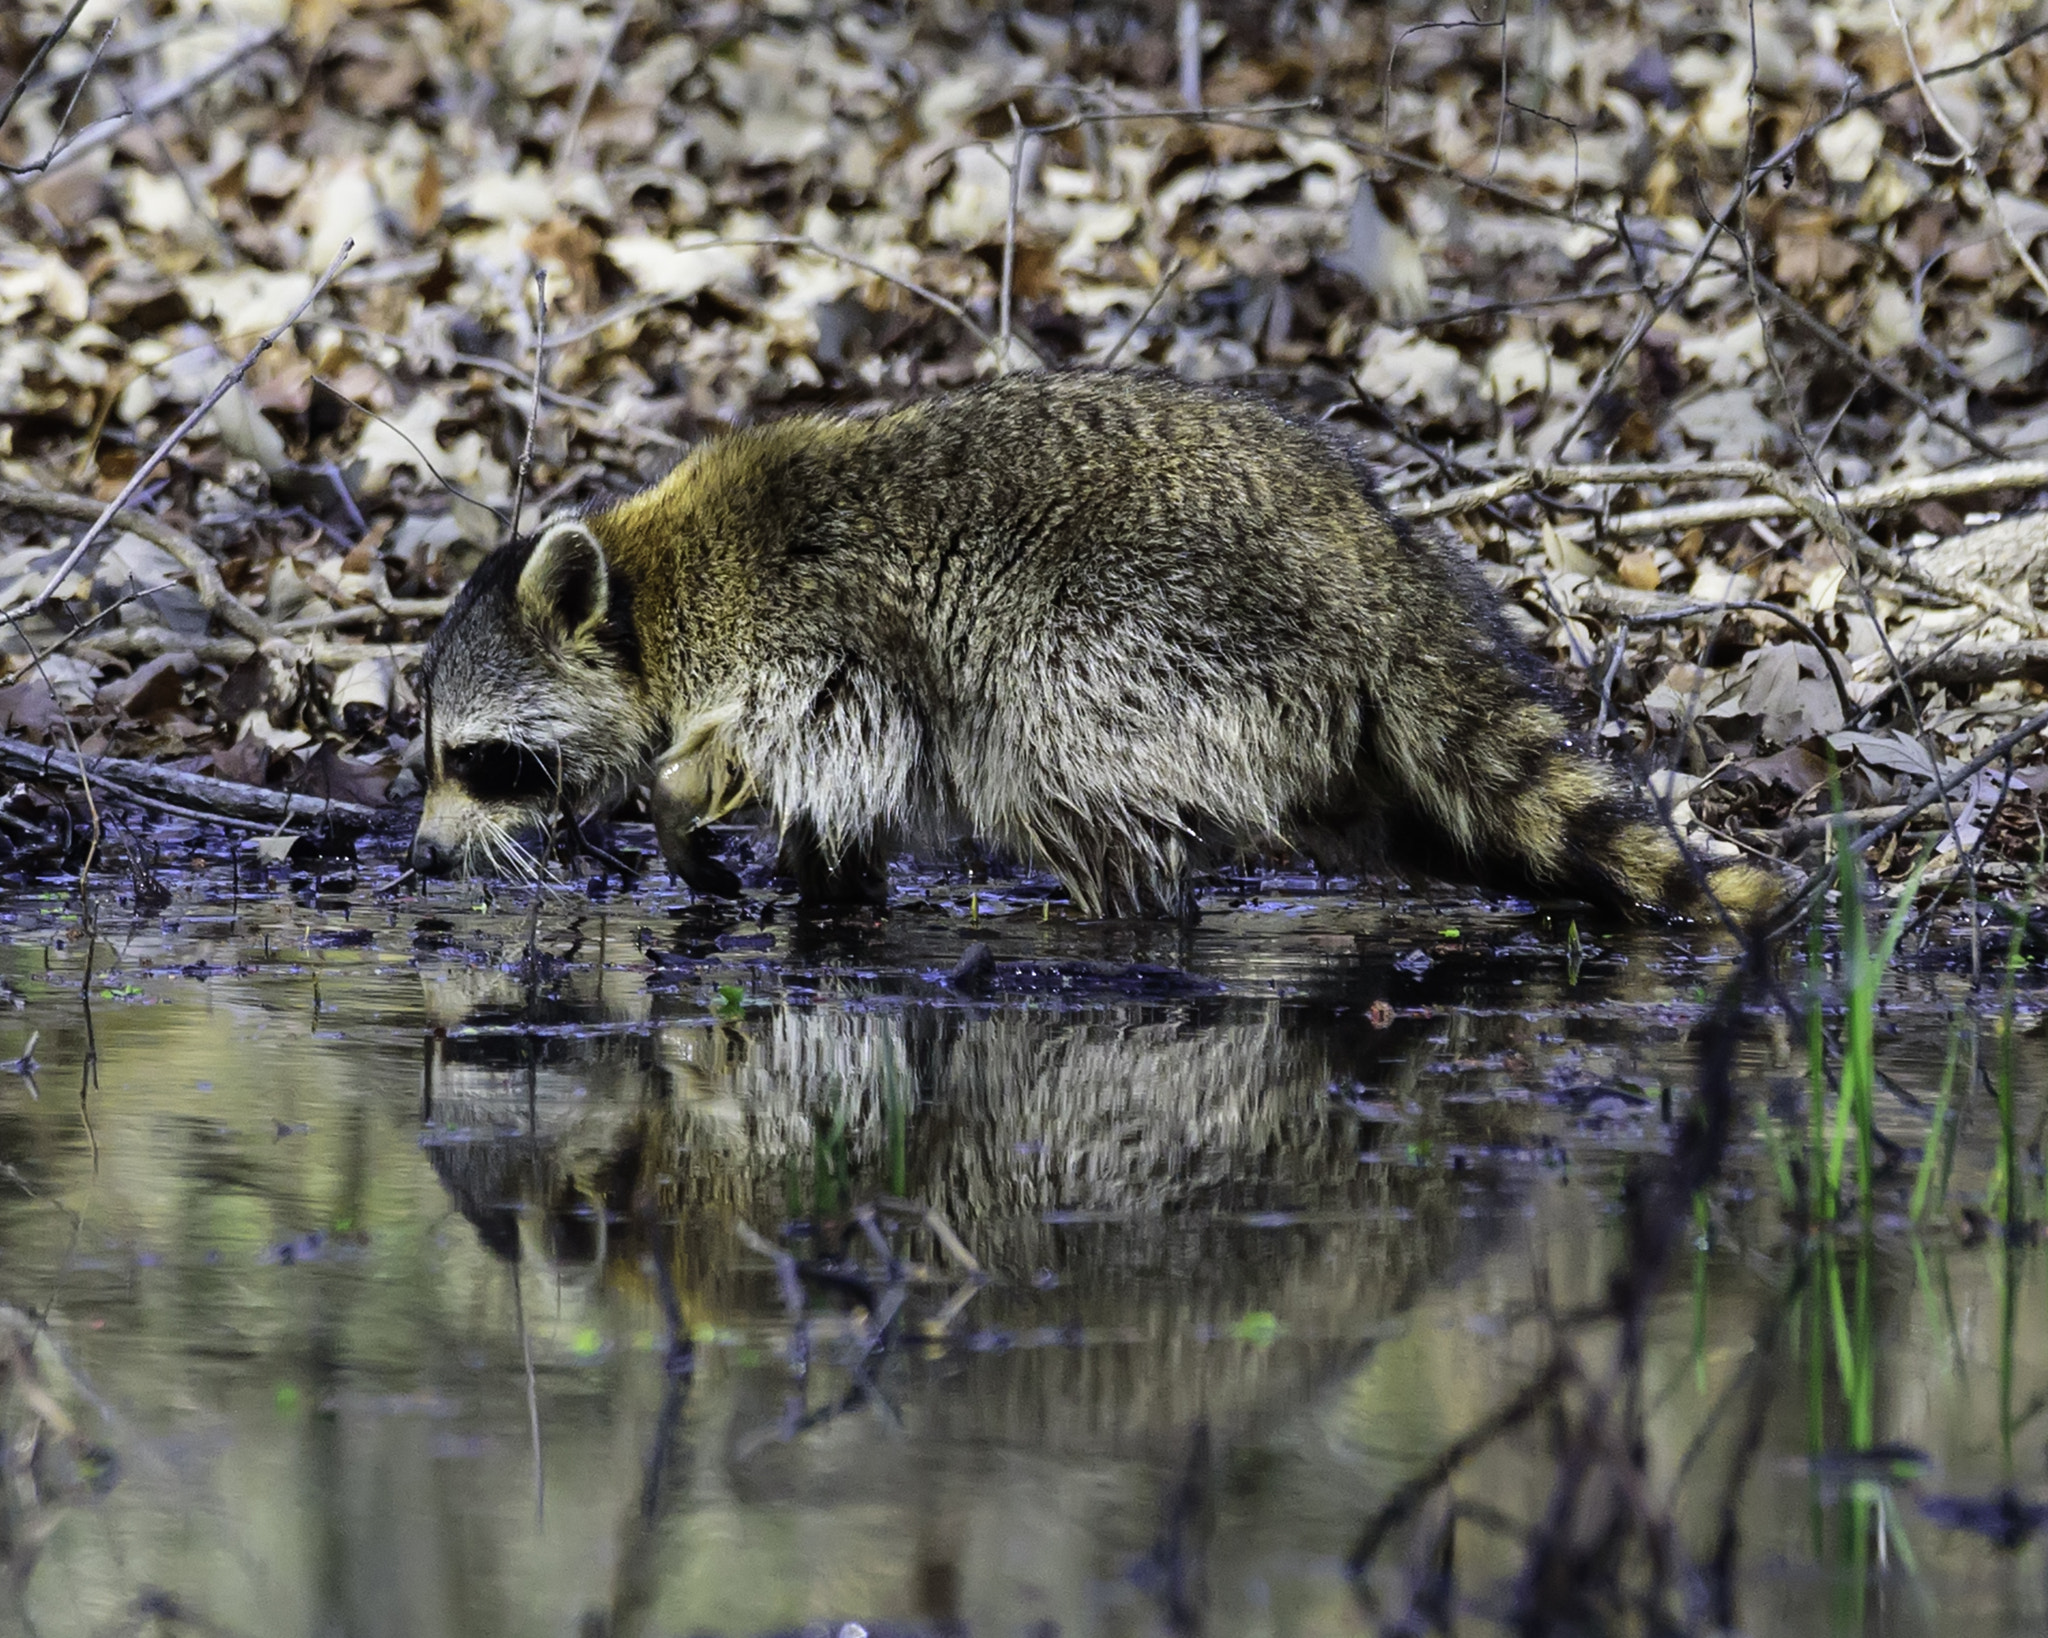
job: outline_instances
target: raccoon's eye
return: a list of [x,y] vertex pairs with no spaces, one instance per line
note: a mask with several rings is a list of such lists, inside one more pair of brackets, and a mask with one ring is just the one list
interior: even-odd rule
[[484,742],[460,747],[449,747],[444,754],[444,767],[448,776],[464,787],[470,795],[482,801],[535,801],[554,798],[560,787],[556,759],[509,742]]

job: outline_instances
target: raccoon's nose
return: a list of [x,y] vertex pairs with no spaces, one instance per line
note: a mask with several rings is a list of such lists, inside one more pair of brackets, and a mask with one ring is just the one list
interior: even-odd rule
[[411,862],[414,869],[424,876],[450,876],[456,873],[462,863],[462,849],[441,842],[422,834],[416,834],[411,849]]

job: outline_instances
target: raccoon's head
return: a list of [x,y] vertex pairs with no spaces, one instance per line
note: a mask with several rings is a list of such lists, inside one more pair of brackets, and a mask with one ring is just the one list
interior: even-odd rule
[[421,681],[426,797],[413,848],[413,863],[426,874],[489,873],[536,878],[554,819],[621,798],[658,749],[657,717],[642,676],[627,586],[609,570],[601,544],[585,522],[569,519],[548,525],[533,540],[511,542],[487,556],[458,596],[425,654]]

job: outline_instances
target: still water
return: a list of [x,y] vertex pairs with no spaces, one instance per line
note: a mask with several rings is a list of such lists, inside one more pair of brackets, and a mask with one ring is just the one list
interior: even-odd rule
[[[33,1056],[0,1070],[0,1413],[8,1441],[0,1630],[68,1634],[1344,1634],[1387,1630],[1407,1612],[1415,1552],[1398,1531],[1362,1601],[1344,1560],[1372,1511],[1527,1381],[1570,1316],[1600,1302],[1621,1252],[1626,1180],[1664,1155],[1698,1078],[1696,1033],[1730,967],[1725,944],[1671,928],[1579,935],[1527,908],[1269,877],[1210,903],[1199,928],[1079,923],[1024,884],[902,878],[887,922],[861,930],[712,922],[664,891],[480,903],[463,887],[391,891],[395,866],[195,869],[145,914],[128,879],[106,881],[90,938],[66,883],[23,884],[5,898],[0,1057]],[[1997,1069],[2035,1146],[2018,1184],[2039,1217],[2043,968],[2027,968],[2009,1001],[1938,955],[1898,967],[1879,1022],[1880,1126],[1905,1154],[1871,1231],[1800,1236],[1780,1212],[1766,1123],[1804,1120],[1805,1026],[1759,1010],[1736,1059],[1745,1105],[1729,1175],[1702,1204],[1650,1317],[1638,1426],[1682,1555],[1708,1555],[1743,1426],[1760,1436],[1738,1492],[1737,1614],[1749,1632],[2039,1633],[2048,1617],[2037,1509],[2048,1489],[2048,1250],[1964,1216],[1992,1187]],[[1454,1474],[1459,1630],[1498,1630],[1558,1470],[1540,1417],[1489,1445]],[[1906,1202],[1958,1017],[1983,1039],[1947,1191],[1912,1231]],[[1613,1343],[1590,1325],[1578,1344],[1595,1372]]]

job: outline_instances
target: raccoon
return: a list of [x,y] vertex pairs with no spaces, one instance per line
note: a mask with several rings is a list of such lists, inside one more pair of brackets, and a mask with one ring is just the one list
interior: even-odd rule
[[1293,420],[1262,400],[1141,373],[1022,373],[876,415],[793,417],[708,440],[656,486],[593,515],[559,517],[486,557],[454,602],[422,666],[426,796],[413,851],[420,869],[537,873],[536,843],[556,817],[609,802],[648,777],[661,847],[673,872],[699,892],[737,892],[703,826],[756,805],[780,828],[783,864],[810,905],[880,902],[888,848],[963,833],[1052,869],[1082,914],[1191,914],[1196,869],[1255,847],[1290,847],[1337,871],[1379,861],[1536,896],[1583,898],[1613,908],[1758,915],[1778,894],[1774,877],[1743,865],[1700,872],[1620,775],[1581,747],[1477,570],[1448,543],[1410,530],[1379,500],[1371,473],[1335,430]]

